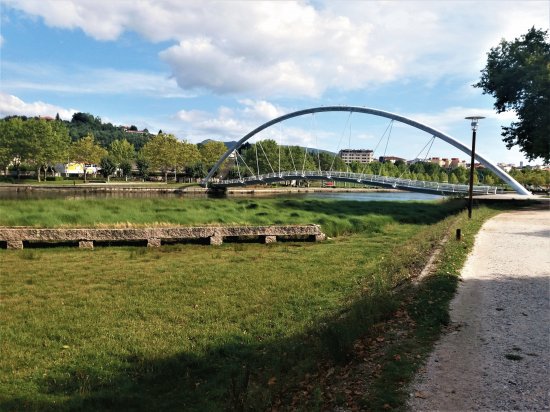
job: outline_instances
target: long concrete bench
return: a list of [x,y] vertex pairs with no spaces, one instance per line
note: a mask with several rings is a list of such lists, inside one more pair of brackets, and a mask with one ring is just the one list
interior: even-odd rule
[[94,248],[94,242],[121,242],[146,241],[148,247],[160,247],[163,241],[177,241],[199,239],[205,239],[212,245],[221,245],[225,238],[235,238],[239,239],[258,238],[265,243],[271,243],[276,242],[278,237],[300,240],[305,239],[320,241],[326,238],[318,225],[291,225],[287,226],[243,226],[221,227],[175,227],[95,229],[91,228],[59,229],[13,228],[0,228],[0,242],[5,242],[7,249],[22,249],[25,242],[53,243],[58,242],[77,242],[80,248]]

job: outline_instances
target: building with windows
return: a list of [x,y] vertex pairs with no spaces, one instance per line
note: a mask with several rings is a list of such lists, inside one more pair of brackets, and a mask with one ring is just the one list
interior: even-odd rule
[[369,149],[344,149],[339,151],[339,157],[345,162],[343,163],[349,164],[353,162],[364,163],[370,163],[374,161],[373,151]]
[[394,156],[380,156],[379,158],[379,162],[382,163],[390,163],[394,164],[398,161],[406,162],[406,159]]

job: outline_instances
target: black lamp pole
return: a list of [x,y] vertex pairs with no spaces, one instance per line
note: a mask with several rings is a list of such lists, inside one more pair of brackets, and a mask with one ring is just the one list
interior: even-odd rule
[[478,121],[485,117],[477,116],[471,116],[464,118],[470,120],[471,120],[472,134],[471,162],[470,165],[469,188],[468,214],[468,218],[471,219],[472,215],[473,197],[473,188],[474,174],[475,164],[474,166],[475,158],[476,131],[477,129]]

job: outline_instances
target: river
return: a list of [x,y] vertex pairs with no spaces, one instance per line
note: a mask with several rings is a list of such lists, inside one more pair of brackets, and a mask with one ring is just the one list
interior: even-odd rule
[[[109,192],[89,192],[66,190],[39,190],[17,191],[5,191],[0,191],[0,199],[22,200],[39,199],[80,199],[133,198],[176,198],[189,199],[206,198],[212,196],[202,193],[195,193],[191,192],[181,193],[117,191]],[[285,197],[319,199],[333,199],[353,201],[428,201],[442,199],[441,195],[428,194],[416,192],[394,191],[384,192],[377,191],[373,192],[322,192],[300,193],[262,193],[250,194],[226,195],[227,198],[241,198],[245,197],[254,198],[276,198]],[[212,197],[218,198],[221,196],[217,195]]]

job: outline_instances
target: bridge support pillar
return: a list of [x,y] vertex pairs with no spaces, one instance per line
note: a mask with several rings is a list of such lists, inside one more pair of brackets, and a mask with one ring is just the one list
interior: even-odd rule
[[19,240],[8,240],[7,243],[7,249],[23,249],[23,241]]
[[92,241],[82,240],[80,241],[79,242],[79,248],[93,249],[94,247],[94,242]]
[[266,235],[264,239],[264,243],[266,244],[275,243],[277,242],[277,237],[275,236],[270,235]]
[[157,238],[150,238],[148,239],[147,240],[147,247],[160,247],[161,245],[161,239]]
[[324,241],[326,239],[326,235],[323,233],[318,234],[314,235],[314,238],[315,242]]
[[209,238],[210,245],[221,245],[223,242],[223,236],[216,234]]

